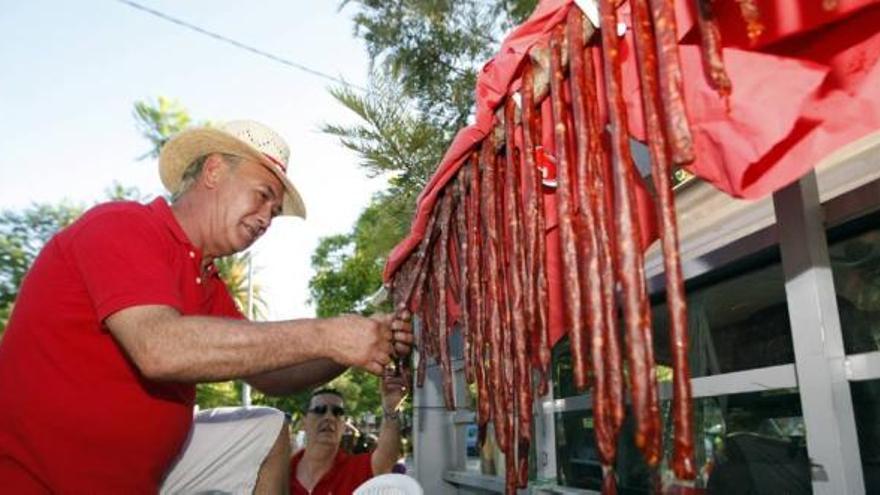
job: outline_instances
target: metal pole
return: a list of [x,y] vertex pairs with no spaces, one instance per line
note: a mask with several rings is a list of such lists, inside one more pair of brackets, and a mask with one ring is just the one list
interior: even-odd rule
[[[248,267],[247,276],[247,316],[249,320],[254,320],[253,285],[253,266],[251,253],[248,253],[247,258]],[[246,407],[251,405],[251,388],[249,384],[243,381],[242,388],[242,404]]]
[[815,171],[811,171],[798,181],[775,193],[773,197],[778,229],[795,358],[795,365],[807,437],[807,444],[810,461],[813,493],[833,495],[844,494],[863,494],[865,490],[849,383],[845,371],[845,354],[822,214]]

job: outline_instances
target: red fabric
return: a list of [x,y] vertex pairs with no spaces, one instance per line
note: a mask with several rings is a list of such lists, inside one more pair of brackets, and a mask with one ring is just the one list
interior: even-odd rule
[[[760,198],[791,183],[816,165],[821,158],[848,143],[880,129],[880,29],[880,0],[839,0],[836,10],[824,12],[820,1],[778,0],[757,0],[765,30],[754,46],[749,43],[737,2],[715,2],[724,46],[723,57],[734,88],[728,106],[706,83],[702,66],[693,2],[678,0],[676,6],[686,103],[692,124],[697,157],[689,170],[734,197]],[[460,130],[421,196],[410,235],[391,251],[383,276],[387,282],[422,238],[439,191],[457,171],[470,151],[493,128],[495,110],[509,91],[519,87],[515,78],[522,59],[533,44],[545,43],[552,28],[562,21],[572,4],[571,0],[542,0],[532,16],[508,36],[496,56],[485,65],[476,84],[476,124]],[[554,341],[562,335],[558,239],[555,233],[554,197],[547,194],[547,271],[549,280],[551,333]],[[637,73],[630,28],[622,51],[623,83],[632,137],[644,140]],[[653,241],[654,223],[651,200],[641,183],[637,192],[643,239]],[[630,24],[628,3],[619,10],[621,22]],[[544,118],[544,147],[553,147],[546,135],[548,120]]]
[[[697,159],[689,168],[694,174],[732,196],[751,199],[761,198],[789,184],[814,167],[818,161],[842,146],[880,129],[880,69],[877,62],[880,53],[880,0],[841,0],[837,9],[826,13],[819,2],[800,2],[793,0],[757,0],[765,30],[754,47],[750,46],[736,2],[716,2],[724,47],[723,56],[733,87],[729,110],[703,77],[698,31],[693,24],[693,2],[677,2],[681,44],[679,51],[683,65],[685,97],[694,133]],[[626,91],[631,134],[637,139],[644,140],[638,82],[631,37],[628,32],[624,61],[624,87]],[[626,5],[623,11],[624,21],[629,22]]]
[[547,35],[555,25],[563,20],[567,10],[561,7],[567,6],[570,1],[554,0],[540,3],[530,18],[523,24],[515,29],[501,47],[499,55],[487,62],[478,78],[476,90],[476,124],[461,129],[457,134],[434,174],[418,198],[418,208],[409,236],[396,246],[390,255],[384,271],[384,276],[387,281],[415,247],[424,235],[428,217],[441,189],[455,174],[468,154],[488,133],[494,127],[494,112],[500,101],[504,98],[522,59],[530,46]]
[[[418,198],[418,208],[409,236],[394,248],[385,267],[384,277],[387,281],[425,234],[428,219],[440,191],[455,174],[473,149],[495,126],[494,113],[507,94],[509,87],[518,87],[517,71],[526,53],[535,43],[544,42],[554,26],[564,20],[571,2],[559,0],[542,1],[528,21],[515,29],[502,45],[497,56],[489,61],[483,68],[477,82],[476,93],[476,123],[459,131],[435,173]],[[558,240],[553,233],[557,222],[555,214],[555,195],[552,189],[546,189],[545,194],[547,240],[547,265],[550,305],[549,317],[551,338],[554,343],[565,333],[562,324],[560,290],[553,285],[559,283],[559,257]],[[643,243],[646,247],[657,237],[656,224],[652,201],[643,182],[638,180],[636,193]],[[543,129],[543,146],[550,153],[554,153],[554,143],[548,98],[544,103],[542,123]],[[447,307],[453,320],[459,316],[460,309],[451,302]]]
[[371,463],[371,454],[367,453],[352,455],[345,453],[341,448],[337,453],[332,468],[324,475],[311,492],[305,489],[296,478],[296,469],[304,454],[304,450],[300,451],[292,457],[290,465],[290,495],[350,495],[359,486],[374,476]]
[[183,313],[242,318],[215,269],[207,280],[198,280],[202,254],[190,244],[163,198],[146,205],[128,202],[110,203],[93,208],[51,240],[36,259],[23,284],[0,349],[0,481],[7,493],[156,493],[167,468],[178,453],[191,427],[195,392],[193,385],[147,381],[136,369],[102,323],[106,317],[125,308],[140,305],[168,305]]

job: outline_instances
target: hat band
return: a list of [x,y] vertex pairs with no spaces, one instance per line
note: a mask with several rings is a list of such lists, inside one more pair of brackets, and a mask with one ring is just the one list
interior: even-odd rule
[[263,155],[279,168],[285,173],[286,173],[286,165],[272,156],[266,153],[263,153]]

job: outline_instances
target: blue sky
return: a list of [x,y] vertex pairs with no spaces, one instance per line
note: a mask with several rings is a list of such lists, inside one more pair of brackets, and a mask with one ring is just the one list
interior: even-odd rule
[[[173,24],[113,0],[74,2],[31,0],[27,2],[4,2],[0,21],[0,209],[21,208],[35,201],[93,203],[116,181],[154,195],[161,192],[155,160],[136,161],[150,146],[137,132],[132,112],[134,101],[164,95],[179,100],[196,119],[225,120],[248,117],[269,124],[287,138],[292,150],[290,175],[302,193],[310,214],[308,220],[279,219],[254,248],[258,282],[263,288],[272,319],[311,316],[314,310],[306,305],[309,258],[320,237],[348,230],[382,181],[367,179],[353,154],[317,130],[322,123],[353,123],[355,118],[327,93],[328,81],[241,50]],[[364,46],[353,34],[351,7],[338,12],[335,0],[242,2],[213,0],[162,1],[138,0],[145,6],[361,86],[367,84],[368,60]]]

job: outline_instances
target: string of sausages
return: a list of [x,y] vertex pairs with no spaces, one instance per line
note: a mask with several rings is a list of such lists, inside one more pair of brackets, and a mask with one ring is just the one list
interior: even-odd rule
[[[418,385],[424,382],[425,362],[431,359],[440,365],[447,408],[455,409],[449,340],[455,324],[463,339],[465,380],[476,394],[476,416],[481,444],[491,430],[505,460],[507,494],[526,486],[533,425],[533,397],[547,395],[550,368],[549,289],[545,200],[555,201],[557,221],[562,317],[571,347],[573,381],[577,389],[590,392],[596,441],[604,475],[603,494],[615,493],[617,442],[624,421],[626,388],[635,424],[634,440],[649,466],[656,467],[664,456],[651,320],[635,191],[636,171],[631,152],[621,75],[622,38],[618,34],[617,0],[599,0],[599,34],[577,7],[572,7],[563,23],[555,27],[546,42],[538,42],[523,61],[517,95],[512,92],[500,103],[494,130],[483,137],[439,194],[420,243],[394,275],[391,288],[396,307],[410,309],[420,320]],[[680,480],[696,477],[685,299],[671,178],[673,169],[694,160],[694,145],[684,101],[673,0],[629,0],[642,107],[655,192],[665,273],[673,383],[672,415],[674,428],[672,470]],[[706,79],[726,99],[732,87],[722,62],[720,34],[710,0],[697,0]],[[762,34],[755,0],[737,0],[753,40]],[[555,187],[541,173],[548,159],[556,165]],[[544,123],[553,133],[543,134]]]

